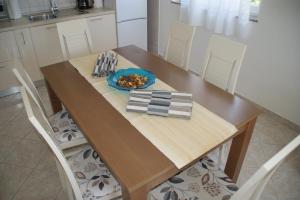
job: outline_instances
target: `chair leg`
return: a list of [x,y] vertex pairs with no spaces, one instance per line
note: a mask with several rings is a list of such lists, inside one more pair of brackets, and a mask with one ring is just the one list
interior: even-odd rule
[[219,169],[221,169],[223,171],[225,170],[225,166],[227,162],[228,156],[232,141],[229,141],[225,143],[219,147],[218,160],[217,164]]
[[69,200],[75,200],[74,196],[73,191],[64,172],[64,171],[61,166],[57,159],[55,159],[60,179],[63,189],[63,190],[67,195]]
[[66,191],[69,198],[69,200],[76,200],[75,196],[74,195],[73,190],[70,184],[69,183],[69,182],[66,176],[65,177],[66,187]]
[[222,167],[222,163],[223,151],[224,145],[222,145],[219,147],[218,162],[217,164],[219,169],[223,168]]

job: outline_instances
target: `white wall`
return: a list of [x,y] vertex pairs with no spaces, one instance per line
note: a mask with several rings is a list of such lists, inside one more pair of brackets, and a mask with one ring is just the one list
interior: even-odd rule
[[[262,0],[259,16],[259,22],[250,24],[252,25],[251,34],[243,42],[248,45],[247,52],[241,70],[239,80],[237,86],[237,93],[245,97],[295,123],[300,125],[300,0]],[[159,38],[159,54],[163,55],[170,25],[172,21],[178,19],[179,13],[179,6],[169,3],[171,1],[161,0],[161,20]],[[200,27],[197,31],[194,42],[191,58],[191,69],[196,72],[201,73],[201,66],[209,38],[212,33]]]
[[242,95],[252,100],[278,114],[300,125],[300,0],[263,0],[260,14],[259,21],[248,41],[248,49],[244,64],[241,70],[240,78],[238,84],[237,92]]
[[178,5],[173,3],[170,3],[171,0],[160,0],[159,3],[159,9],[160,17],[159,24],[158,43],[158,51],[160,55],[164,55],[166,45],[168,37],[169,30],[171,25],[173,21],[177,20],[179,17],[179,12],[180,10]]
[[153,1],[154,0],[148,0],[147,3],[147,7],[148,19],[147,23],[148,35],[148,41],[147,39],[148,45],[148,51],[156,53],[157,51],[158,53],[158,32],[159,14],[159,3],[157,0]]

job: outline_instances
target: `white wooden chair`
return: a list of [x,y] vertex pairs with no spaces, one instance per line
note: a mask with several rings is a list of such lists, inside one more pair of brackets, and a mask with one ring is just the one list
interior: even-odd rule
[[202,78],[207,81],[227,91],[232,94],[234,94],[238,78],[239,73],[246,49],[246,45],[239,43],[218,35],[213,35],[210,39],[204,63],[203,68]]
[[150,192],[148,199],[153,200],[187,199],[216,200],[259,200],[263,190],[273,174],[287,156],[300,145],[300,134],[291,142],[264,164],[240,189],[232,182],[228,176],[217,167],[212,160],[207,157],[203,158],[199,162],[173,177]]
[[121,196],[121,187],[101,160],[96,152],[88,145],[84,146],[80,151],[71,156],[67,159],[61,150],[53,140],[50,135],[54,134],[51,126],[40,108],[22,86],[21,92],[25,107],[29,120],[38,132],[47,143],[53,152],[62,171],[59,173],[64,184],[70,185],[72,189],[70,199],[74,199],[78,200],[89,199],[110,200]]
[[[213,35],[210,39],[206,54],[205,61],[204,61],[202,77],[203,79],[232,94],[234,94],[241,66],[246,50],[246,45],[239,43],[218,35]],[[218,161],[219,167],[223,169],[226,163],[230,148],[231,144],[231,140],[217,149],[208,155],[215,161],[219,160]]]
[[83,56],[91,54],[93,51],[93,46],[91,37],[88,25],[85,19],[77,19],[79,20],[74,20],[63,22],[57,23],[57,28],[59,36],[61,47],[63,54],[63,56],[65,60],[69,60],[71,58]]
[[[80,130],[72,119],[67,111],[64,108],[63,110],[55,114],[48,117],[48,121],[49,120],[55,133],[55,134],[51,135],[55,140],[58,145],[64,150],[85,144],[87,143],[87,141]],[[37,105],[43,112],[44,115],[47,116],[45,108],[43,104],[40,96],[33,82],[27,73],[22,67],[12,69],[17,79],[30,95]]]
[[195,27],[179,22],[174,22],[171,27],[167,44],[165,56],[165,60],[177,66],[186,70],[188,70],[189,66],[191,50],[192,48],[192,44],[196,29]]

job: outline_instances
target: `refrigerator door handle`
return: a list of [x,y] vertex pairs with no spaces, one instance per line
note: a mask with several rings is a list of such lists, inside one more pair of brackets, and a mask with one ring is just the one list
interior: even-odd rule
[[121,23],[126,22],[138,20],[144,20],[148,18],[135,18],[133,19],[128,19],[119,21],[116,23]]

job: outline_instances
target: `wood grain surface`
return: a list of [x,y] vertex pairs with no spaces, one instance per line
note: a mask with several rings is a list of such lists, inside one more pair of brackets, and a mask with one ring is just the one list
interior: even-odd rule
[[[167,157],[180,169],[188,165],[200,156],[205,154],[205,153],[224,141],[233,136],[237,131],[236,127],[196,102],[193,102],[192,111],[192,116],[189,120],[185,119],[172,117],[161,117],[145,114],[126,111],[129,95],[125,91],[121,92],[108,85],[105,77],[91,77],[97,58],[97,54],[86,56],[68,60],[77,71],[121,114],[146,138]],[[118,54],[118,63],[116,67],[118,70],[130,67],[138,68],[137,66],[122,56]],[[149,87],[149,88],[157,90],[166,90],[175,91],[175,89],[171,87],[156,77],[155,84]]]
[[[83,132],[90,143],[103,159],[114,175],[121,184],[123,189],[124,199],[128,199],[141,200],[145,199],[149,190],[173,175],[179,172],[175,165],[158,150],[123,117],[118,111],[114,109],[106,99],[87,82],[69,62],[63,62],[41,68],[42,72],[46,80],[52,100],[52,106],[56,112],[59,108],[57,98],[64,105]],[[205,82],[198,76],[192,73],[180,69],[173,65],[166,62],[160,58],[134,46],[129,46],[114,50],[140,67],[153,71],[157,77],[176,89],[193,93],[195,101],[223,118],[238,127],[241,130],[235,136],[232,147],[230,156],[234,150],[236,161],[231,155],[226,170],[232,178],[236,179],[243,161],[252,132],[251,128],[255,122],[256,117],[260,114],[261,110],[249,102],[235,96],[233,96],[210,84]]]

